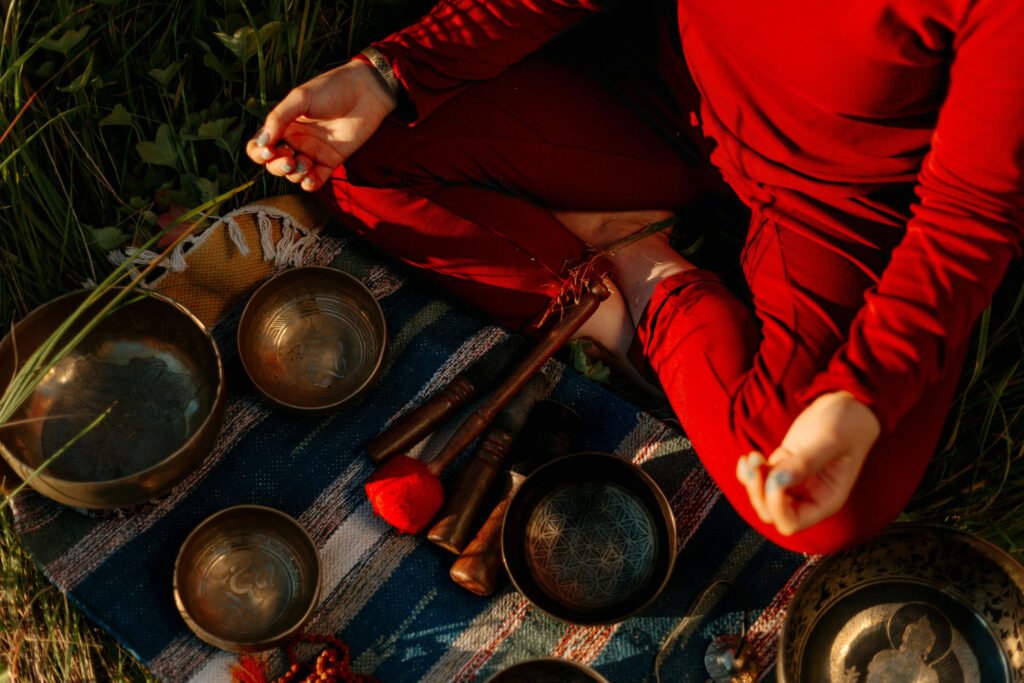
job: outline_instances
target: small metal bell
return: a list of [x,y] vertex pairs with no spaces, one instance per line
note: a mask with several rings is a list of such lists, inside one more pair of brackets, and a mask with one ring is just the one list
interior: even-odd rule
[[759,668],[757,658],[739,635],[731,634],[715,636],[705,652],[704,663],[711,683],[755,683]]

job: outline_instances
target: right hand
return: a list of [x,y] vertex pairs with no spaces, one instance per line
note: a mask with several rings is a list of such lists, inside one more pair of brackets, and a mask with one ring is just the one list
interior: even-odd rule
[[315,191],[323,185],[336,167],[343,163],[377,130],[384,118],[396,108],[397,102],[368,64],[355,60],[318,76],[295,88],[268,114],[263,127],[246,145],[246,152],[252,161],[265,166],[270,173],[284,177],[308,191]]

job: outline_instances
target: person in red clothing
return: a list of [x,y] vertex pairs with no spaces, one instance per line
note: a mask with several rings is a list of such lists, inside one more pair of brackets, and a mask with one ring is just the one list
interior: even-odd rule
[[692,266],[659,235],[641,240],[609,257],[616,292],[589,332],[622,357],[637,342],[703,463],[740,515],[774,542],[804,552],[829,552],[864,540],[886,526],[906,504],[931,458],[956,384],[971,328],[1022,246],[1024,220],[1024,3],[1007,0],[867,0],[851,3],[678,0],[676,49],[663,49],[659,66],[688,120],[671,133],[707,149],[715,174],[693,161],[585,71],[535,54],[545,43],[608,4],[594,0],[445,0],[419,21],[379,42],[362,56],[297,87],[272,111],[246,151],[254,161],[323,197],[346,226],[508,324],[523,323],[562,289],[567,265],[579,262],[586,245],[602,247],[726,183],[753,213],[740,261],[751,297],[742,301],[712,272]]

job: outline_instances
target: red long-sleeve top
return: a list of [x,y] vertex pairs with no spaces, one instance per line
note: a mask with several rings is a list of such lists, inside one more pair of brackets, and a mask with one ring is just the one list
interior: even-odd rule
[[[856,251],[859,227],[870,221],[899,231],[891,260],[851,327],[847,341],[805,391],[805,400],[829,391],[846,390],[873,408],[886,429],[892,425],[946,368],[948,349],[963,343],[1013,260],[1021,255],[1024,218],[1024,2],[1013,0],[864,0],[853,2],[732,0],[678,0],[680,33],[687,64],[702,97],[700,119],[704,134],[716,143],[711,159],[743,201],[770,218],[797,229],[827,225]],[[491,77],[609,2],[587,0],[442,0],[424,19],[376,44],[390,61],[421,118],[470,81]]]

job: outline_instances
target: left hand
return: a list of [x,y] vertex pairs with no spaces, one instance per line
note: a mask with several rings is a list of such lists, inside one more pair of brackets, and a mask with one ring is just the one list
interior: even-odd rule
[[763,522],[774,525],[780,534],[788,536],[813,526],[840,510],[846,502],[868,453],[879,436],[880,424],[872,410],[848,393],[841,391],[822,395],[797,416],[780,445],[765,461],[763,454],[755,451],[739,459],[737,466],[737,477],[744,485],[755,511]]

